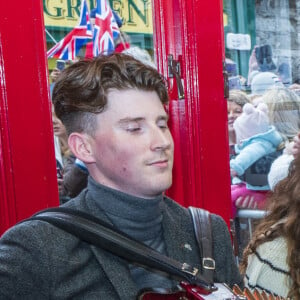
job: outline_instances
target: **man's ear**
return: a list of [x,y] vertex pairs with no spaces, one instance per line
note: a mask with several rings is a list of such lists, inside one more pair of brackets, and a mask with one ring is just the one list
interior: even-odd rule
[[68,141],[69,147],[72,152],[77,158],[85,163],[91,163],[95,161],[93,156],[92,145],[91,147],[92,139],[89,135],[83,133],[79,133],[73,132],[75,133],[71,133],[68,139]]

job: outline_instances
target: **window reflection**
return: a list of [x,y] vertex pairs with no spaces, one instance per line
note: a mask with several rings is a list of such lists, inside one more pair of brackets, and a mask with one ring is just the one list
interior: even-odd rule
[[[151,0],[109,0],[107,2],[115,14],[120,18],[122,25],[120,29],[121,31],[121,41],[126,42],[130,42],[130,46],[138,46],[138,47],[146,50],[153,58],[153,32],[152,15]],[[47,50],[51,49],[54,45],[63,39],[74,27],[78,25],[82,1],[78,0],[56,1],[58,0],[43,0],[45,27],[47,46]],[[86,0],[89,14],[96,8],[97,0]],[[56,58],[49,58],[48,62],[50,71],[54,69],[56,64]],[[83,45],[77,58],[85,57],[87,49]],[[120,38],[114,42],[120,43]]]
[[230,84],[231,88],[236,88],[243,89],[250,93],[250,86],[251,76],[256,71],[264,72],[266,71],[275,73],[287,87],[294,83],[300,83],[300,54],[299,50],[300,40],[300,2],[295,0],[285,0],[279,1],[271,0],[241,1],[223,0],[225,47],[229,75],[231,78]]

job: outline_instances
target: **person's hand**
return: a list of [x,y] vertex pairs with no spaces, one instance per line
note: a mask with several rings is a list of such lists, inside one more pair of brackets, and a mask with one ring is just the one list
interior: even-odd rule
[[237,208],[242,209],[255,209],[257,208],[257,204],[253,195],[244,195],[239,197],[238,197],[235,204]]
[[54,68],[50,75],[50,77],[52,81],[52,82],[56,82],[56,81],[61,73],[61,71],[59,69],[55,68]]
[[251,191],[249,190],[247,194],[242,195],[238,197],[235,203],[236,208],[241,209],[257,209],[261,210],[265,209],[267,197],[267,192],[263,191]]
[[298,135],[297,135],[293,138],[293,142],[294,142],[292,147],[291,152],[295,159],[297,157],[300,151],[300,133],[299,131]]

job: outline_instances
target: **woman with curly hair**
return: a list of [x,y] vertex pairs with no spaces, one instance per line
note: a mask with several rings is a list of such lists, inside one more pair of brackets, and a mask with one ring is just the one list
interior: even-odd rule
[[252,289],[264,290],[267,292],[297,300],[300,299],[300,156],[299,153],[297,157],[291,164],[288,176],[276,185],[273,193],[270,197],[268,203],[268,213],[264,219],[258,224],[251,240],[245,250],[241,264],[241,271],[245,276],[245,285]]

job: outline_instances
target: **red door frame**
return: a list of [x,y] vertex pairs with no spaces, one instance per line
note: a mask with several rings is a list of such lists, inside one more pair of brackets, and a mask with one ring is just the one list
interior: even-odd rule
[[0,234],[6,229],[40,209],[58,204],[58,198],[57,187],[54,154],[53,135],[47,76],[48,72],[45,51],[44,22],[42,1],[19,1],[17,9],[15,1],[0,1],[0,8],[0,221]]
[[[205,1],[191,0],[153,0],[155,51],[159,69],[166,77],[168,76],[167,55],[172,53],[176,60],[180,61],[185,94],[185,100],[177,100],[177,87],[173,79],[168,79],[171,99],[170,108],[171,128],[175,138],[176,147],[174,173],[174,183],[169,193],[175,200],[186,206],[191,205],[202,207],[219,214],[228,222],[230,213],[230,182],[228,162],[228,150],[226,102],[223,95],[222,61],[224,57],[224,49],[222,15],[222,0]],[[0,233],[17,222],[43,208],[57,205],[58,201],[50,104],[48,86],[48,72],[47,68],[42,1],[29,2],[21,0],[16,11],[14,1],[0,1],[0,8],[0,221]]]
[[228,160],[227,105],[224,95],[223,70],[224,53],[223,24],[223,8],[221,0],[202,1],[194,0],[154,0],[153,4],[155,48],[159,69],[168,78],[167,58],[168,54],[172,54],[176,60],[180,61],[182,77],[185,89],[185,100],[178,100],[175,79],[168,79],[171,99],[170,107],[171,117],[171,127],[175,141],[175,153],[174,182],[169,194],[179,202],[186,206],[191,205],[205,208],[222,216],[228,223],[230,216],[230,180]]

